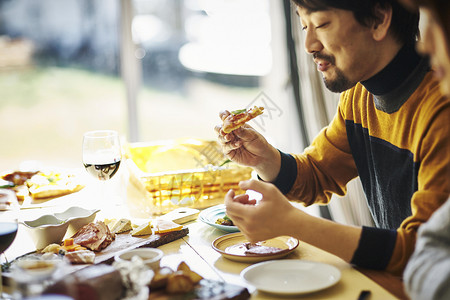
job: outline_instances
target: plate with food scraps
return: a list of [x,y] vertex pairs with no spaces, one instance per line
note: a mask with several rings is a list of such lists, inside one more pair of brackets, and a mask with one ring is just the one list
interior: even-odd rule
[[224,204],[220,204],[206,209],[200,212],[198,219],[207,224],[223,231],[230,232],[239,232],[239,230],[237,226],[233,225],[222,225],[219,219],[224,219],[224,216],[226,219],[226,211],[225,206]]
[[282,236],[255,243],[250,243],[241,232],[236,233],[232,233],[219,237],[212,242],[212,247],[224,257],[228,259],[240,262],[252,263],[282,258],[286,256],[295,250],[299,244],[298,240],[292,237],[286,236]]
[[318,262],[294,259],[284,260],[261,262],[245,268],[240,274],[241,278],[246,282],[263,292],[288,296],[310,293],[328,288],[334,285],[340,280],[341,276],[340,270],[334,266],[327,264]]

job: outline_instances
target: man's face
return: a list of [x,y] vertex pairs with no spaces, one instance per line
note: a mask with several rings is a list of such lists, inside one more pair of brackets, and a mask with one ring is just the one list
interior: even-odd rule
[[370,28],[362,25],[355,19],[351,11],[336,9],[332,9],[324,11],[310,12],[299,6],[297,12],[300,17],[303,30],[306,34],[305,41],[305,49],[308,53],[312,54],[318,70],[322,73],[324,82],[328,89],[334,92],[342,92],[352,87],[358,82],[368,79],[381,69],[376,64],[376,57],[377,49],[371,33]]
[[449,42],[446,37],[443,28],[436,22],[436,18],[431,10],[426,8],[421,8],[420,11],[421,18],[420,19],[420,25],[421,39],[417,45],[419,52],[430,55],[431,64],[436,75],[441,81],[441,88],[442,92],[450,96],[450,47]]

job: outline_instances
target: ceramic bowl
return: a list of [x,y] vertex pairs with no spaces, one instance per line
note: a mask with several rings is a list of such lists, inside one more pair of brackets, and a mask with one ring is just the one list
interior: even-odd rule
[[69,223],[63,221],[59,219],[53,215],[43,215],[37,219],[29,221],[23,221],[19,223],[23,224],[29,233],[34,243],[37,250],[43,249],[48,245],[54,243],[60,244],[63,238],[66,233]]
[[89,223],[93,222],[99,209],[88,210],[80,207],[69,207],[66,211],[59,213],[54,213],[54,216],[62,221],[64,221],[69,224],[66,236],[69,237],[73,236],[80,228]]
[[118,262],[127,261],[131,261],[132,257],[136,256],[140,257],[147,266],[154,271],[160,268],[160,261],[164,254],[160,249],[152,248],[137,248],[139,249],[134,249],[126,251],[120,253],[115,256],[115,261]]

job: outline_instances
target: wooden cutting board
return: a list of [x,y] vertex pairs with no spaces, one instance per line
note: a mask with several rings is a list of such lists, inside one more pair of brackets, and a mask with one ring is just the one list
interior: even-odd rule
[[[99,264],[103,263],[110,264],[114,261],[114,256],[119,252],[131,249],[145,247],[155,248],[181,238],[185,236],[189,233],[189,229],[186,227],[179,231],[176,231],[163,234],[158,234],[135,237],[128,233],[116,234],[115,240],[107,247],[101,251],[96,253],[94,264]],[[84,264],[80,265],[70,265],[67,271],[70,273],[92,265],[89,264]],[[3,272],[2,275],[3,284],[9,286],[11,285],[11,274],[8,272]],[[22,258],[28,255],[32,255],[36,252],[32,252],[17,258]]]
[[189,233],[189,229],[184,226],[182,230],[161,234],[148,235],[135,237],[128,233],[116,234],[115,240],[107,247],[100,252],[96,253],[96,256],[94,262],[95,264],[104,263],[112,263],[116,254],[123,251],[136,248],[146,247],[155,248],[181,238],[185,236]]

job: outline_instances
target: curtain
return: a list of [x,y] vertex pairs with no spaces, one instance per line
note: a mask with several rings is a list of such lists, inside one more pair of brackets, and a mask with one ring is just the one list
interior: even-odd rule
[[[336,112],[339,99],[339,94],[330,92],[324,85],[321,74],[317,70],[311,56],[304,51],[304,35],[301,29],[300,21],[295,12],[295,5],[289,5],[290,1],[286,1],[290,7],[291,18],[291,31],[295,46],[294,48],[299,76],[298,83],[300,87],[299,96],[300,105],[307,138],[307,140],[312,141],[322,128],[328,125],[333,118]],[[364,225],[369,226],[373,226],[373,220],[369,211],[360,180],[357,178],[348,183],[347,188],[347,194],[341,197],[334,195],[331,201],[327,206],[331,217],[334,221],[346,224],[360,226]]]

